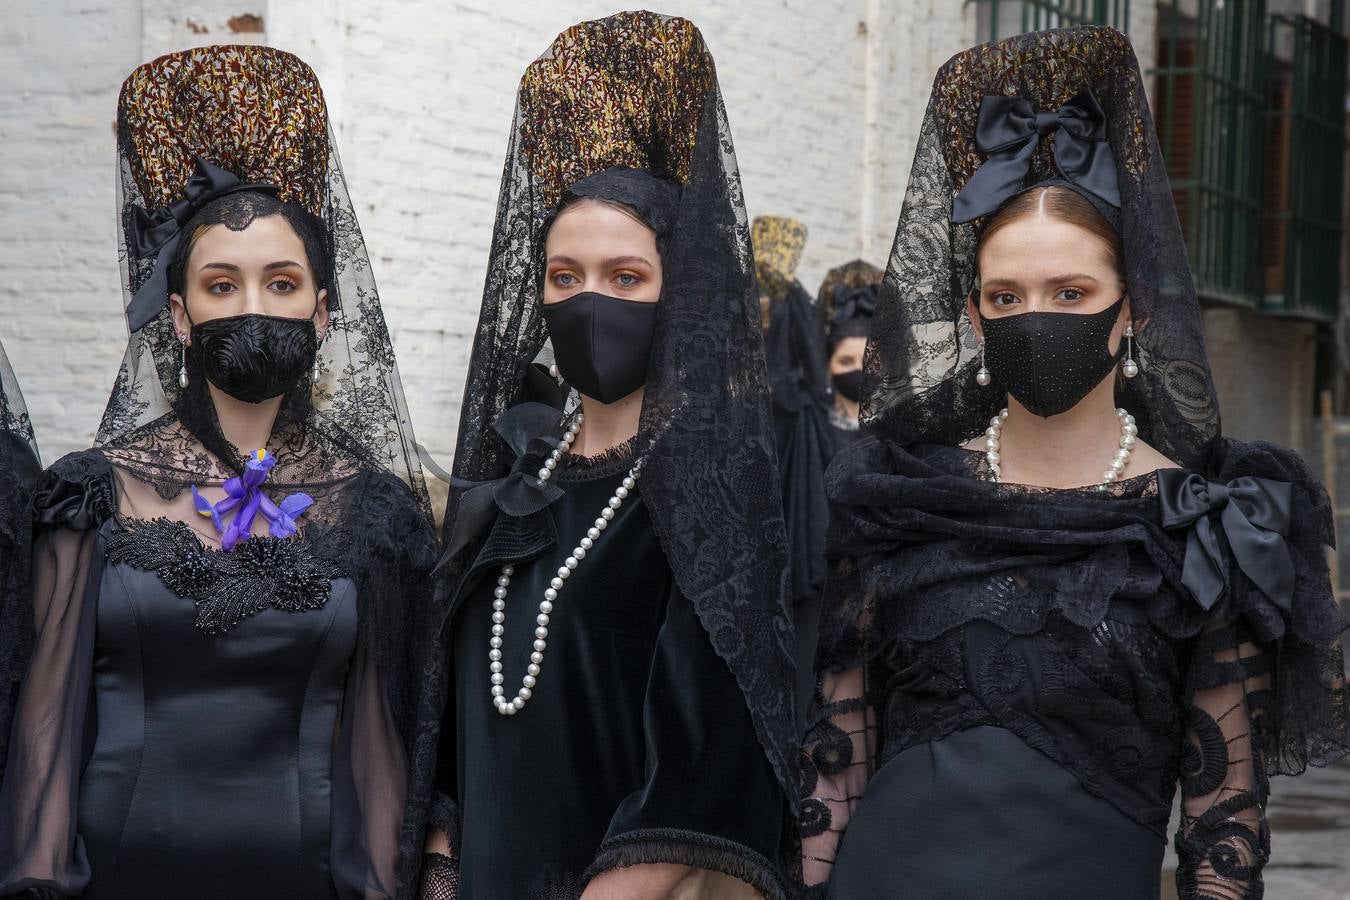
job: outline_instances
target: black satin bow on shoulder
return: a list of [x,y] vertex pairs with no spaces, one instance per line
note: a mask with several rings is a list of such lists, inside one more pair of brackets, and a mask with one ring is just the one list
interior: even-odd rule
[[1228,565],[1214,526],[1217,519],[1238,566],[1266,597],[1287,613],[1291,607],[1296,577],[1292,557],[1285,540],[1291,524],[1292,487],[1289,483],[1253,477],[1240,477],[1226,484],[1208,481],[1200,475],[1179,470],[1163,470],[1158,474],[1163,528],[1175,529],[1189,526],[1182,581],[1204,610],[1210,610],[1220,598],[1228,585]]
[[205,204],[222,196],[247,190],[278,194],[280,189],[271,185],[242,183],[236,175],[197,156],[195,170],[186,185],[183,198],[168,206],[149,211],[135,206],[131,236],[136,254],[141,258],[156,257],[152,275],[137,291],[127,309],[130,330],[134,333],[154,319],[168,302],[167,272],[178,247],[182,229]]
[[466,490],[460,499],[452,532],[437,569],[442,567],[488,527],[499,512],[515,517],[527,516],[544,509],[564,494],[557,485],[539,478],[537,474],[556,447],[561,435],[560,410],[542,403],[529,402],[516,405],[502,414],[492,426],[518,456],[508,474],[500,478],[482,482],[470,482],[458,479],[452,480],[452,487]]
[[1042,137],[1055,133],[1054,158],[1062,176],[1117,209],[1121,204],[1114,156],[1108,142],[1105,114],[1093,95],[1085,90],[1056,111],[1040,112],[1024,97],[993,95],[983,97],[977,121],[976,147],[988,157],[953,200],[952,222],[966,223],[995,211],[1004,201],[1022,191],[1035,152]]

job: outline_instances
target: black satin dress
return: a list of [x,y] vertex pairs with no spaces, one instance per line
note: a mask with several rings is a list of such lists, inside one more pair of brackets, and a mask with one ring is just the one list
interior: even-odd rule
[[507,600],[503,655],[506,697],[515,697],[532,651],[539,602],[559,566],[591,525],[633,463],[620,457],[603,463],[565,462],[555,477],[565,496],[525,522],[499,516],[461,591],[462,601],[452,616],[455,708],[447,711],[441,746],[455,751],[453,780],[459,814],[460,897],[466,900],[574,898],[589,874],[641,862],[669,862],[766,879],[775,867],[783,811],[775,777],[761,751],[740,690],[687,600],[677,588],[637,486],[561,591],[552,614],[542,671],[527,706],[512,718],[499,715],[492,704],[488,657],[493,595],[503,563],[515,564]]
[[[389,696],[388,671],[376,661],[362,631],[359,577],[334,561],[346,539],[342,533],[250,538],[229,552],[208,547],[185,522],[117,516],[115,478],[101,453],[94,451],[62,459],[47,473],[34,504],[40,525],[34,547],[35,648],[18,699],[0,799],[0,897],[37,888],[43,897],[223,900],[370,900],[394,897],[396,841],[405,803],[406,761]],[[351,569],[362,573],[387,564],[367,552]],[[397,505],[381,506],[391,535],[400,532]],[[391,556],[388,564],[416,570],[406,558]],[[383,480],[362,496],[376,498]]]
[[[92,672],[93,749],[80,780],[78,827],[94,874],[84,898],[335,898],[329,860],[334,733],[357,634],[356,590],[350,579],[334,579],[327,604],[300,614],[270,608],[218,636],[194,628],[191,604],[170,591],[155,572],[118,564],[104,567],[98,605]],[[112,521],[103,525],[105,540],[116,547],[118,527]]]

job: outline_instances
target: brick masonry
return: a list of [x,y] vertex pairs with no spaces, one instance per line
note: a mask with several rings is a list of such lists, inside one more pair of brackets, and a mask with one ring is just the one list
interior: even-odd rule
[[[328,97],[348,180],[372,257],[419,438],[448,463],[457,425],[461,384],[478,307],[516,85],[523,68],[568,23],[613,12],[613,5],[589,0],[483,3],[410,0],[21,0],[0,25],[0,284],[0,335],[22,382],[47,462],[89,444],[125,343],[115,244],[114,111],[119,83],[136,64],[165,52],[199,44],[264,41],[296,53],[316,68]],[[698,22],[717,60],[751,214],[772,213],[800,217],[812,231],[801,278],[812,289],[830,266],[861,255],[881,265],[887,257],[931,75],[946,57],[974,41],[974,7],[956,0],[671,0],[663,9]],[[1249,361],[1260,329],[1246,328],[1215,341],[1216,355]],[[1136,3],[1131,24],[1145,67],[1151,60],[1152,4]],[[1226,393],[1254,423],[1268,420],[1249,392],[1235,387]],[[1271,386],[1281,411],[1288,408],[1289,389]],[[1285,378],[1286,369],[1266,365],[1262,378]],[[1263,436],[1289,441],[1284,426]]]

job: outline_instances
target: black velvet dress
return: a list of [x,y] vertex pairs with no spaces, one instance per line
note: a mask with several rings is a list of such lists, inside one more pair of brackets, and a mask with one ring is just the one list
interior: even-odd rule
[[773,885],[784,809],[773,771],[765,760],[739,688],[687,599],[679,592],[650,520],[639,483],[561,591],[550,621],[547,651],[533,696],[519,714],[504,718],[492,705],[488,656],[493,594],[502,565],[514,565],[507,601],[503,654],[506,696],[513,697],[528,664],[543,590],[633,464],[623,453],[602,463],[565,458],[554,479],[565,493],[547,509],[521,520],[499,515],[464,583],[452,619],[454,704],[447,707],[442,736],[442,780],[458,806],[459,897],[470,900],[574,898],[586,876],[635,862],[665,862],[710,868],[758,885]]

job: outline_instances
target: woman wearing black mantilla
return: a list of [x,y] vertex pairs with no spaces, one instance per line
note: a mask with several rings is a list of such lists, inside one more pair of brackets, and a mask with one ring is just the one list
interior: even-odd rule
[[[443,645],[430,667],[412,797],[431,803],[423,898],[785,897],[795,795],[791,624],[784,602],[785,552],[748,231],[731,141],[711,57],[692,23],[649,13],[626,13],[568,28],[523,76],[463,409],[443,566]],[[563,390],[536,363],[548,342]]]
[[1340,635],[1346,624],[1330,592],[1326,554],[1332,531],[1327,495],[1295,453],[1277,446],[1224,440],[1203,347],[1200,313],[1139,70],[1127,38],[1112,29],[1084,28],[1025,35],[958,54],[936,76],[866,357],[862,420],[873,435],[838,455],[828,477],[833,513],[828,553],[832,569],[821,630],[819,691],[805,751],[804,856],[807,883],[839,900],[895,895],[950,898],[1157,897],[1172,799],[1181,787],[1177,885],[1181,898],[1259,898],[1271,841],[1263,813],[1270,776],[1336,760],[1350,747]]
[[131,340],[93,449],[67,456],[46,471],[36,492],[31,594],[5,600],[31,604],[34,629],[2,635],[4,659],[22,654],[28,665],[11,719],[0,724],[11,736],[0,798],[0,895],[100,898],[393,898],[405,802],[415,627],[436,555],[430,516],[389,340],[359,229],[330,137],[324,100],[314,73],[299,59],[269,47],[204,47],[162,57],[137,68],[122,86],[118,108],[121,256]]

